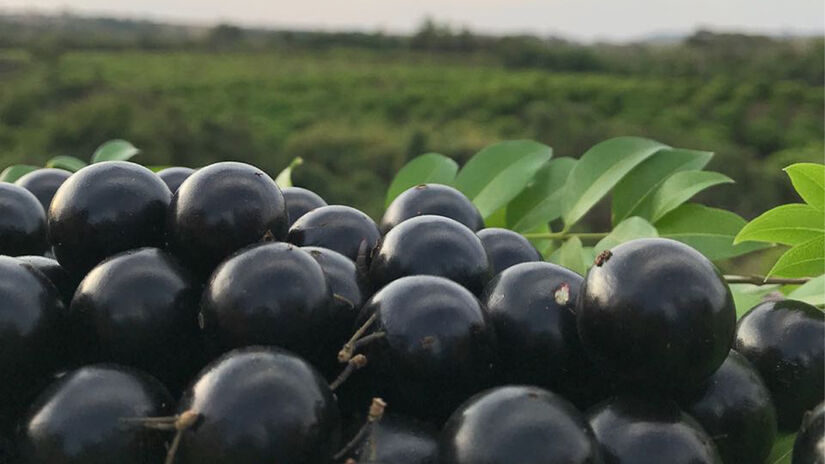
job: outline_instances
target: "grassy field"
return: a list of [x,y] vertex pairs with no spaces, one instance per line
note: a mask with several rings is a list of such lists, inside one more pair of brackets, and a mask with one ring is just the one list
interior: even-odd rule
[[445,54],[410,51],[393,53],[356,49],[237,52],[177,51],[68,51],[59,55],[37,55],[20,48],[0,49],[0,164],[37,163],[59,153],[86,157],[100,141],[124,137],[142,148],[141,163],[199,166],[218,160],[235,159],[253,163],[274,174],[296,155],[308,161],[295,175],[297,183],[318,191],[331,202],[353,204],[379,216],[388,180],[408,158],[430,150],[465,159],[486,144],[505,138],[532,138],[553,146],[556,156],[577,156],[596,142],[615,135],[645,135],[675,146],[716,151],[711,168],[731,175],[739,184],[716,188],[705,201],[737,211],[747,217],[794,198],[779,169],[793,161],[823,159],[823,87],[798,80],[744,79],[721,74],[711,78],[638,76],[614,73],[554,72],[537,69],[509,69],[481,54]]

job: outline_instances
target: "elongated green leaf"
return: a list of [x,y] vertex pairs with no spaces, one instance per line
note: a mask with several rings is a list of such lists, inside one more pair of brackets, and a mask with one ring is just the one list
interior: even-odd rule
[[640,217],[634,216],[624,220],[613,229],[610,234],[599,241],[594,248],[596,254],[625,242],[639,238],[658,237],[657,229],[647,221]]
[[51,159],[44,165],[48,168],[52,168],[63,169],[71,172],[75,172],[88,165],[86,162],[75,157],[69,156],[56,156]]
[[730,288],[734,301],[736,311],[737,319],[741,318],[745,313],[758,304],[762,302],[765,296],[780,289],[778,285],[764,285],[742,284],[730,284]]
[[568,239],[562,244],[557,253],[553,257],[556,263],[569,269],[581,275],[586,273],[589,263],[584,260],[584,252],[581,240],[575,236]]
[[303,159],[300,157],[296,157],[291,161],[289,165],[280,172],[277,176],[275,180],[276,184],[281,188],[293,187],[292,174],[293,170],[304,163]]
[[795,189],[807,204],[815,208],[820,211],[825,211],[825,165],[813,163],[798,163],[787,167],[783,170],[790,176],[793,185]]
[[446,184],[452,184],[458,171],[458,166],[455,161],[443,155],[436,153],[427,153],[414,158],[402,167],[393,180],[387,192],[385,203],[386,207],[400,194],[404,191],[419,184],[431,183]]
[[806,303],[819,306],[825,305],[825,275],[821,275],[814,278],[808,282],[800,286],[788,294],[788,298],[806,302]]
[[483,149],[471,158],[459,172],[455,181],[455,186],[471,199],[485,218],[515,198],[533,178],[536,173],[552,156],[552,148],[534,141],[524,140],[499,142]]
[[141,151],[129,142],[121,139],[116,139],[105,142],[97,148],[91,158],[91,163],[96,163],[106,161],[125,161],[130,159]]
[[657,191],[658,187],[673,173],[687,170],[701,170],[711,159],[714,154],[710,152],[673,148],[665,148],[658,151],[652,156],[638,165],[621,180],[612,191],[612,223],[616,225],[630,216],[640,216],[647,219],[651,218],[653,192]]
[[765,462],[767,464],[791,464],[792,458],[793,447],[796,437],[796,433],[786,433],[777,437],[771,452]]
[[0,174],[0,182],[7,182],[12,183],[14,182],[24,175],[39,169],[39,167],[30,165],[13,165],[4,169]]
[[748,240],[794,245],[803,243],[825,233],[825,215],[811,206],[804,204],[788,204],[779,206],[768,211],[759,216],[746,225],[736,236],[735,243]]
[[668,147],[658,142],[648,139],[635,137],[617,137],[597,144],[586,152],[572,170],[565,185],[565,197],[562,217],[567,227],[571,226],[579,220],[625,176],[635,167],[661,149]]
[[561,216],[564,194],[563,187],[570,172],[576,163],[575,158],[563,157],[552,160],[546,164],[537,172],[533,181],[515,198],[508,204],[507,213],[507,223],[511,229],[524,232],[549,222]]
[[732,240],[745,224],[745,220],[731,212],[694,203],[688,203],[682,205],[662,218],[654,224],[660,236],[680,241],[693,247],[712,260],[718,260],[737,256],[767,247],[769,245],[752,242],[745,242],[734,245]]
[[[556,243],[554,240],[545,238],[527,238],[532,243],[545,259],[548,259],[555,250]],[[543,224],[527,231],[523,231],[524,234],[547,234],[551,232],[550,228],[547,224]]]
[[504,206],[485,218],[485,227],[507,228],[506,218],[507,212],[507,206]]
[[171,168],[173,166],[167,165],[152,165],[148,166],[145,166],[153,172],[157,173],[165,169]]
[[825,272],[825,235],[821,235],[804,243],[795,246],[782,255],[768,274],[768,276],[776,275],[784,277],[803,277],[819,275]]
[[690,170],[675,173],[665,180],[653,195],[651,219],[653,223],[686,201],[703,190],[715,185],[726,183],[733,183],[732,179],[720,173],[709,171]]

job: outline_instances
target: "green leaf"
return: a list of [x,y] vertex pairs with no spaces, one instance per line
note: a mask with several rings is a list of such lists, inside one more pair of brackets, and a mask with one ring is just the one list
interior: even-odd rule
[[803,277],[819,275],[825,272],[825,235],[821,235],[804,243],[795,246],[782,255],[771,270],[769,271],[768,276],[776,275],[783,277]]
[[69,156],[55,156],[46,163],[45,167],[50,168],[64,169],[71,172],[75,172],[88,165],[86,162],[75,157]]
[[504,207],[500,208],[492,214],[485,219],[485,227],[491,228],[492,227],[503,228],[507,228],[506,218],[507,214],[507,206],[505,205]]
[[599,241],[593,249],[597,253],[612,248],[615,246],[628,241],[639,238],[658,237],[657,229],[643,218],[635,216],[626,219],[616,226],[611,233]]
[[562,157],[550,161],[537,172],[532,182],[515,198],[507,206],[507,224],[515,231],[525,232],[538,226],[544,225],[561,216],[564,196],[563,187],[570,172],[576,163],[575,159],[567,157]]
[[[528,240],[541,254],[546,259],[548,259],[556,249],[554,240],[545,238],[528,238]],[[546,223],[529,230],[522,232],[526,234],[542,233],[546,234],[551,232],[550,228]]]
[[559,249],[556,258],[556,263],[569,269],[581,275],[586,273],[589,263],[584,258],[584,252],[581,240],[575,236],[565,241]]
[[417,157],[406,163],[396,175],[388,189],[385,201],[385,207],[389,206],[392,201],[405,190],[420,184],[430,183],[445,184],[449,185],[454,181],[458,168],[457,162],[443,155],[436,153],[427,153]]
[[615,187],[612,192],[612,223],[616,225],[630,216],[640,216],[650,220],[651,215],[653,195],[661,184],[673,173],[688,170],[698,170],[704,168],[714,155],[710,152],[673,148],[666,148],[658,151],[651,157],[642,162],[626,175]]
[[13,183],[21,177],[29,173],[39,169],[39,167],[30,165],[13,165],[4,169],[0,174],[0,182],[6,182]]
[[812,279],[808,282],[798,287],[787,295],[788,298],[803,301],[809,304],[819,306],[825,305],[825,275],[821,275]]
[[153,172],[157,173],[165,169],[171,168],[173,166],[167,165],[153,165],[149,166],[145,166]]
[[552,148],[531,140],[516,140],[497,143],[483,149],[471,158],[458,174],[455,181],[456,187],[471,199],[485,218],[516,197],[533,178],[536,173],[552,156]]
[[785,204],[772,209],[755,218],[742,229],[735,238],[735,244],[747,240],[794,245],[801,244],[825,233],[825,215],[811,206],[804,204]]
[[736,312],[737,319],[741,318],[745,313],[758,304],[762,302],[764,297],[770,293],[779,290],[779,285],[764,285],[742,284],[731,284],[729,287],[733,296]]
[[761,243],[746,242],[733,245],[733,239],[745,224],[745,220],[731,212],[694,203],[688,203],[680,206],[665,216],[654,224],[660,236],[680,241],[696,249],[712,260],[724,259],[748,253],[769,246]]
[[675,173],[662,183],[658,190],[653,194],[651,220],[654,222],[679,206],[701,191],[715,185],[726,183],[733,183],[732,179],[720,173],[709,171],[690,170]]
[[626,175],[635,167],[658,151],[668,147],[660,143],[649,139],[634,137],[617,137],[597,144],[586,152],[572,170],[564,187],[565,195],[563,212],[562,216],[567,229],[580,219]]
[[813,163],[798,163],[787,167],[784,170],[789,176],[795,189],[807,204],[820,211],[825,211],[825,165]]
[[768,457],[765,462],[765,464],[791,464],[793,448],[796,437],[796,432],[785,433],[778,436]]
[[276,184],[281,188],[291,187],[293,186],[292,177],[292,173],[294,169],[303,164],[304,160],[300,157],[296,157],[291,161],[289,165],[280,172],[277,176],[275,180]]
[[129,142],[121,139],[114,139],[106,142],[99,146],[91,157],[91,162],[95,163],[107,161],[125,161],[130,159],[141,151]]

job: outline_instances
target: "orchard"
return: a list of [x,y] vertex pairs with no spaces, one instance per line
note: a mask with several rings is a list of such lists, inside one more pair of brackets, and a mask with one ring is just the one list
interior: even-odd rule
[[[87,162],[64,155],[42,167],[14,165],[0,173],[0,448],[0,464],[126,464],[572,464],[666,463],[679,464],[825,464],[825,167],[807,162],[785,168],[800,202],[776,207],[748,222],[734,213],[691,201],[699,192],[734,180],[705,168],[713,153],[672,147],[642,137],[618,137],[599,143],[577,158],[554,157],[551,147],[527,140],[504,141],[484,148],[461,167],[447,156],[431,152],[412,159],[398,172],[387,193],[384,217],[376,218],[291,183],[299,158],[274,177],[251,165],[230,160],[196,168],[145,166],[129,161],[140,151],[123,139],[104,143]],[[775,247],[783,253],[758,276],[730,272],[742,256]],[[605,213],[609,204],[610,231],[583,230],[583,218]]]

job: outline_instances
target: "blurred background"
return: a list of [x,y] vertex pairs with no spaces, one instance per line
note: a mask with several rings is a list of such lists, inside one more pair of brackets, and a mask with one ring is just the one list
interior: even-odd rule
[[[729,174],[738,184],[714,188],[699,200],[735,211],[748,219],[780,203],[796,201],[782,167],[796,161],[823,161],[824,7],[822,1],[664,0],[613,2],[558,0],[452,0],[411,2],[390,0],[222,1],[0,0],[0,166],[16,163],[37,164],[62,153],[87,158],[98,144],[110,138],[125,138],[143,150],[136,161],[152,165],[201,166],[215,161],[234,159],[253,163],[274,175],[297,155],[307,161],[295,174],[296,184],[315,190],[332,203],[354,204],[374,216],[380,215],[387,183],[407,159],[432,150],[463,161],[487,144],[503,139],[531,138],[553,146],[556,155],[577,157],[596,142],[617,135],[645,135],[673,146],[714,151],[717,155],[709,168]],[[598,231],[598,215],[591,224]]]

